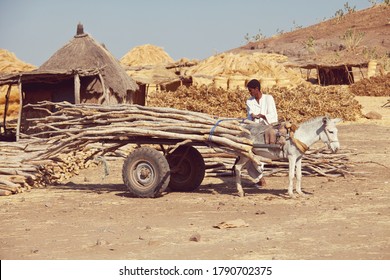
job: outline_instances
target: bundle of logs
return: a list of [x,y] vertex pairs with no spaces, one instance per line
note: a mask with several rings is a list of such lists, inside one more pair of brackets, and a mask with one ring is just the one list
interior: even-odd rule
[[[23,136],[45,144],[50,144],[46,152],[40,156],[50,158],[61,153],[68,153],[83,148],[89,144],[99,142],[113,142],[120,143],[109,149],[113,150],[129,143],[136,143],[140,139],[169,139],[177,141],[177,145],[193,142],[199,142],[217,146],[238,155],[245,155],[256,162],[252,152],[252,141],[244,136],[250,132],[240,125],[240,119],[218,119],[206,114],[169,108],[147,107],[136,105],[120,105],[104,106],[93,104],[71,104],[66,102],[56,103],[45,101],[38,104],[25,105],[35,110],[45,112],[46,116],[33,119],[29,119],[28,131]],[[49,106],[53,110],[48,110]]]
[[[225,174],[231,175],[235,159],[239,156],[247,156],[257,163],[259,159],[254,157],[252,153],[252,142],[243,136],[248,133],[239,123],[243,120],[231,119],[218,119],[206,114],[169,108],[146,107],[134,105],[124,105],[106,106],[87,104],[76,105],[65,102],[57,103],[43,102],[38,104],[31,104],[26,106],[45,114],[38,118],[29,119],[29,126],[25,134],[21,134],[21,141],[14,143],[0,143],[0,195],[7,195],[20,192],[26,189],[42,187],[51,184],[61,183],[78,173],[80,169],[99,164],[99,156],[114,155],[126,156],[126,152],[120,155],[120,149],[135,143],[142,138],[162,140],[175,140],[170,149],[186,143],[204,143],[197,147],[204,158],[208,175],[221,176]],[[328,154],[321,149],[307,154],[303,161],[303,169],[305,173],[324,176],[340,176],[349,173],[348,154],[339,153],[334,155]],[[275,175],[287,173],[289,163],[282,161],[275,161],[265,166],[268,175]]]
[[39,188],[44,187],[49,184],[53,184],[60,183],[68,179],[77,174],[80,169],[87,168],[94,165],[96,166],[99,162],[95,160],[94,155],[100,150],[96,148],[90,148],[87,150],[78,150],[68,154],[60,154],[54,157],[46,158],[41,156],[50,145],[46,145],[42,143],[38,143],[30,139],[24,139],[17,142],[0,142],[0,196],[4,196],[23,192],[32,188]]
[[0,142],[0,195],[9,195],[9,194],[22,192],[23,190],[41,186],[44,180],[44,178],[40,175],[42,170],[41,161],[35,159],[36,155],[40,153],[44,147],[38,148],[29,145],[31,141],[24,141],[24,140],[17,143],[13,142]]

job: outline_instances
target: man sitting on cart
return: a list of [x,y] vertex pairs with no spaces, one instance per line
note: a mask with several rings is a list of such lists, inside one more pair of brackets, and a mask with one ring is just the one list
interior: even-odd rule
[[[258,123],[261,123],[268,126],[278,123],[278,117],[275,103],[274,99],[272,95],[263,93],[261,89],[261,84],[257,79],[253,79],[248,82],[247,87],[251,96],[246,102],[247,112],[248,119]],[[271,144],[276,143],[276,134],[274,129],[267,129],[265,132],[265,144]],[[262,176],[256,186],[265,186],[266,184],[265,180]],[[262,170],[263,166],[260,167]]]

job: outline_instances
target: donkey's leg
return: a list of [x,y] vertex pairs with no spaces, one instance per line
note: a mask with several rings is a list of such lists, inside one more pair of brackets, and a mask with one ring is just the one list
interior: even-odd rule
[[304,196],[306,195],[301,190],[302,172],[301,168],[302,164],[302,156],[301,156],[297,159],[296,164],[296,190],[299,195]]
[[246,163],[248,159],[244,158],[245,157],[240,157],[240,158],[234,167],[235,173],[236,186],[239,196],[242,197],[245,195],[242,187],[241,180],[241,172],[243,167]]
[[292,155],[290,155],[288,156],[289,164],[289,180],[288,193],[291,198],[296,198],[296,197],[293,192],[293,185],[295,173],[296,157]]

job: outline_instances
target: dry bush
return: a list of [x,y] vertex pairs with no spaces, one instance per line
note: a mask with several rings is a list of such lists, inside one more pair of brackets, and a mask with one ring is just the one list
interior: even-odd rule
[[390,73],[386,74],[388,75],[385,75],[373,77],[369,79],[363,79],[355,83],[350,86],[351,90],[352,93],[357,96],[389,96],[390,94]]
[[199,87],[193,86],[188,87],[182,86],[175,92],[154,92],[149,95],[150,100],[147,106],[167,107],[205,113],[215,116],[220,116],[236,118],[245,117],[245,101],[248,97],[247,92],[239,91],[227,91],[220,88],[214,88],[203,85]]
[[[298,123],[317,116],[328,115],[332,117],[339,117],[345,120],[353,121],[361,116],[361,105],[354,98],[347,88],[338,86],[329,87],[313,86],[299,86],[291,89],[274,87],[267,92],[273,95],[276,103],[280,120],[290,120]],[[249,95],[248,91],[244,90],[224,90],[220,88],[217,89],[212,87],[202,86],[198,88],[194,86],[188,87],[181,86],[176,92],[154,92],[149,95],[150,99],[148,106],[169,107],[185,110],[197,111],[224,118],[246,118],[246,109],[245,102]]]

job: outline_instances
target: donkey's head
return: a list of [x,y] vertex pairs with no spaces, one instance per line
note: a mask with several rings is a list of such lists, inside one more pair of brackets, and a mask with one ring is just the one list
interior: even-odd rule
[[264,131],[266,130],[267,126],[263,124],[259,123],[252,122],[243,126],[248,130],[249,130],[249,134],[243,135],[242,136],[246,137],[251,140],[252,140],[254,144],[264,144]]
[[329,117],[324,117],[322,120],[323,124],[322,128],[320,132],[319,136],[321,140],[322,141],[327,144],[330,149],[335,153],[340,148],[340,144],[338,138],[338,130],[336,126],[337,123],[341,121],[342,120],[338,118],[334,119],[330,119]]

